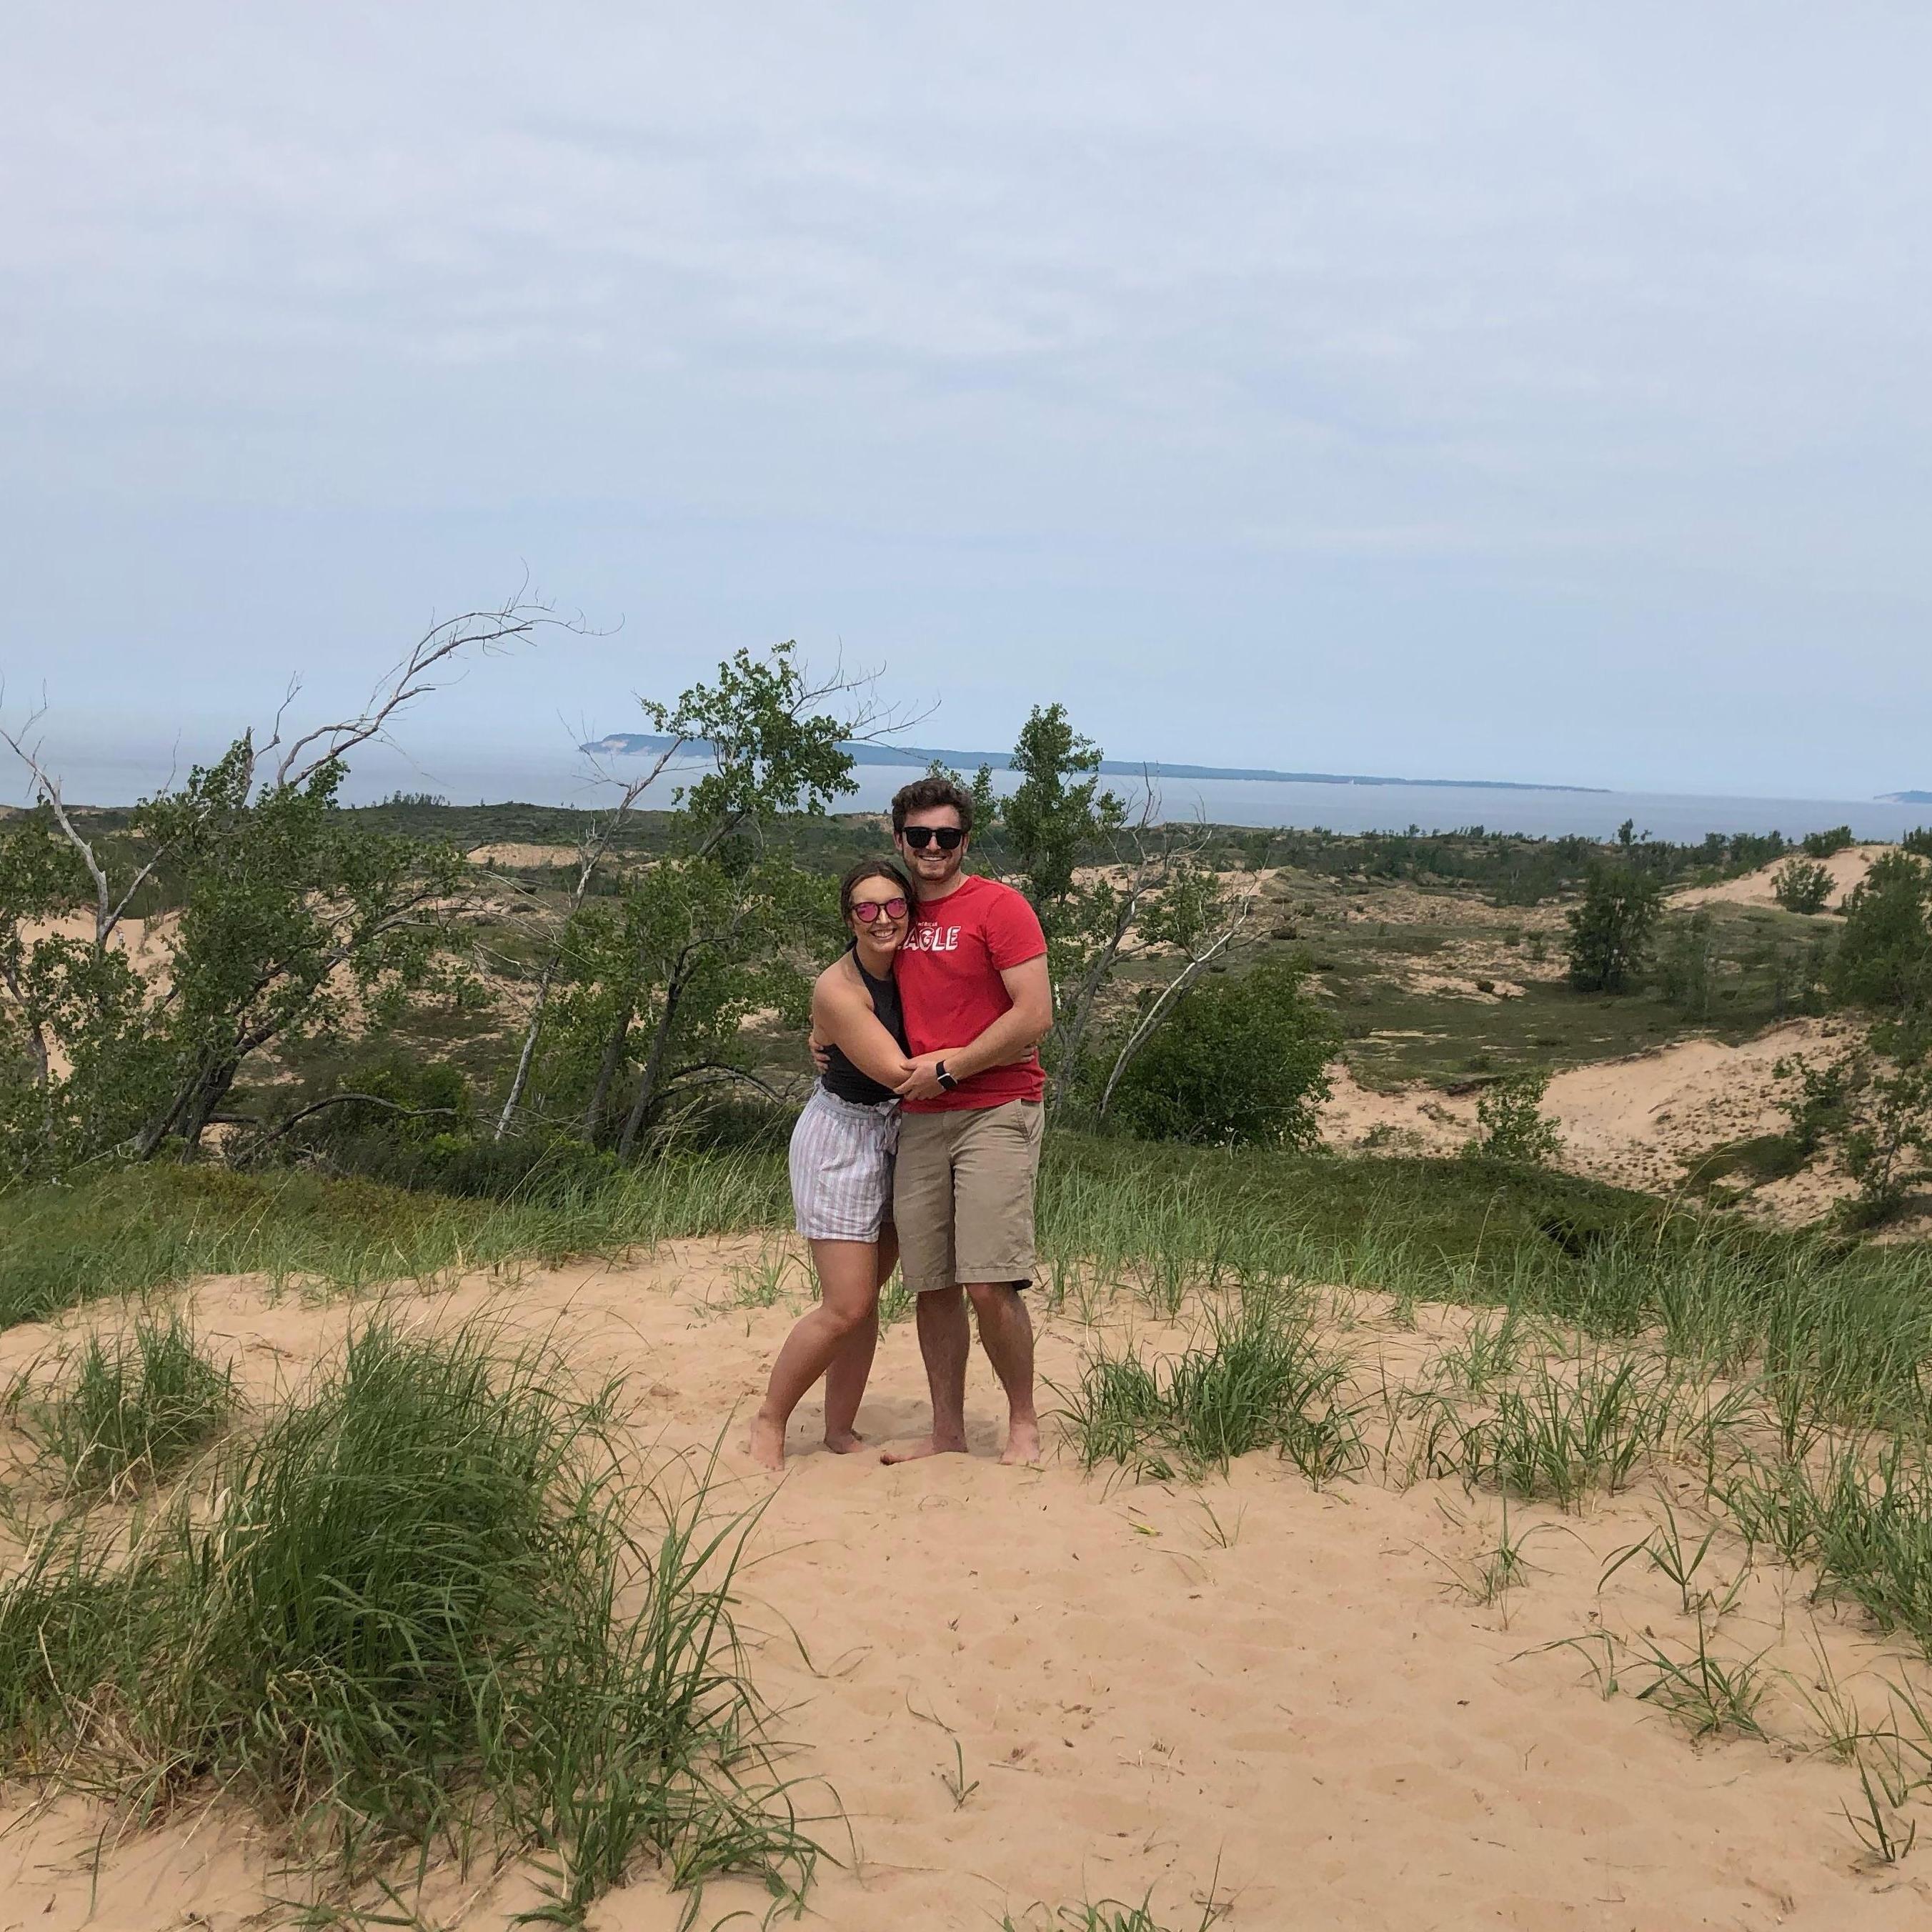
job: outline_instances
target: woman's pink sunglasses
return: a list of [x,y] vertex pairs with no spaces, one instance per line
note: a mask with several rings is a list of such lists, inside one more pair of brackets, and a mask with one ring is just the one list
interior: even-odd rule
[[872,924],[882,915],[895,920],[904,918],[908,911],[908,902],[902,896],[896,896],[884,902],[854,902],[850,908],[853,916],[865,924]]

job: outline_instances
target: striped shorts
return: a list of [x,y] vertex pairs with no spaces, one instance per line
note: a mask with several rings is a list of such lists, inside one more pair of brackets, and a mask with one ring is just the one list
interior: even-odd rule
[[789,1168],[797,1231],[807,1239],[874,1242],[891,1216],[895,1157],[899,1131],[899,1103],[893,1100],[874,1106],[849,1102],[829,1094],[822,1085],[815,1088],[798,1120],[790,1142]]

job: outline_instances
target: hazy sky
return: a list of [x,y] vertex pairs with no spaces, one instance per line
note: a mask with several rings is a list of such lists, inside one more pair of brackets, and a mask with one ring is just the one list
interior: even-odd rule
[[490,745],[634,725],[633,691],[671,692],[732,647],[782,638],[886,668],[895,694],[940,706],[927,742],[1004,746],[1031,703],[1058,698],[1112,754],[1208,762],[1848,797],[1932,782],[1931,9],[1912,4],[1478,5],[857,5],[113,4],[14,0],[0,61],[0,658],[10,715],[46,686],[56,742],[189,741],[264,714],[297,670],[318,708],[358,690],[424,622],[530,581],[611,633],[479,670],[410,728],[415,746],[462,731]]

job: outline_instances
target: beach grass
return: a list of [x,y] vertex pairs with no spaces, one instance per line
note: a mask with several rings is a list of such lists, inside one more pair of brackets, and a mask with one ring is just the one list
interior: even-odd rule
[[210,1360],[188,1322],[176,1310],[163,1315],[143,1314],[122,1334],[90,1334],[76,1350],[22,1373],[10,1396],[8,1409],[32,1441],[62,1466],[70,1489],[114,1493],[170,1474],[224,1426],[236,1402],[232,1366]]
[[428,1283],[460,1270],[518,1264],[554,1265],[579,1256],[616,1254],[677,1237],[736,1232],[782,1224],[790,1213],[782,1158],[748,1154],[685,1158],[594,1178],[565,1175],[548,1184],[540,1173],[502,1198],[456,1197],[304,1172],[250,1174],[168,1163],[106,1172],[68,1185],[16,1190],[0,1196],[0,1328],[37,1320],[97,1297],[146,1294],[210,1274],[260,1274],[278,1288],[302,1284],[346,1292],[401,1280]]
[[224,1796],[253,1808],[336,1887],[380,1881],[416,1855],[525,1852],[539,1861],[566,1922],[646,1858],[687,1888],[725,1871],[754,1874],[779,1898],[801,1896],[818,1855],[763,1741],[764,1714],[744,1676],[730,1612],[734,1574],[754,1514],[713,1516],[706,1477],[668,1486],[634,1474],[614,1388],[583,1394],[540,1347],[504,1350],[482,1328],[428,1340],[378,1322],[362,1326],[303,1391],[224,1454],[206,1488],[158,1513],[122,1550],[84,1517],[52,1533],[0,1598],[0,1758],[8,1770],[110,1796],[136,1820],[193,1798]]
[[1102,1346],[1084,1357],[1079,1386],[1066,1393],[1064,1415],[1076,1450],[1088,1469],[1108,1460],[1156,1480],[1228,1466],[1232,1458],[1266,1448],[1289,1459],[1312,1481],[1324,1481],[1358,1467],[1366,1457],[1354,1414],[1342,1393],[1349,1374],[1347,1360],[1317,1336],[1311,1303],[1291,1291],[1270,1286],[1254,1288],[1208,1310],[1205,1336],[1176,1353],[1149,1363],[1130,1345],[1117,1356]]

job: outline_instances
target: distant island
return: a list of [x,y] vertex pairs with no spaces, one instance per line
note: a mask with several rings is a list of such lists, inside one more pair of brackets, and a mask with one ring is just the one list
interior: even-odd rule
[[[1401,778],[1108,759],[1102,761],[1101,771],[1111,775],[1190,779],[1234,780],[1351,786],[1610,794],[1608,788],[1492,780]],[[1011,753],[848,742],[843,748],[858,764],[925,769],[936,760],[957,770],[970,772],[983,764],[997,771],[1011,769]],[[664,750],[673,742],[665,736],[620,732],[584,744],[579,749],[592,754],[624,756]],[[1916,802],[1920,794],[1904,794],[1906,802]]]
[[1907,805],[1932,805],[1932,790],[1908,790],[1878,796],[1876,802]]

